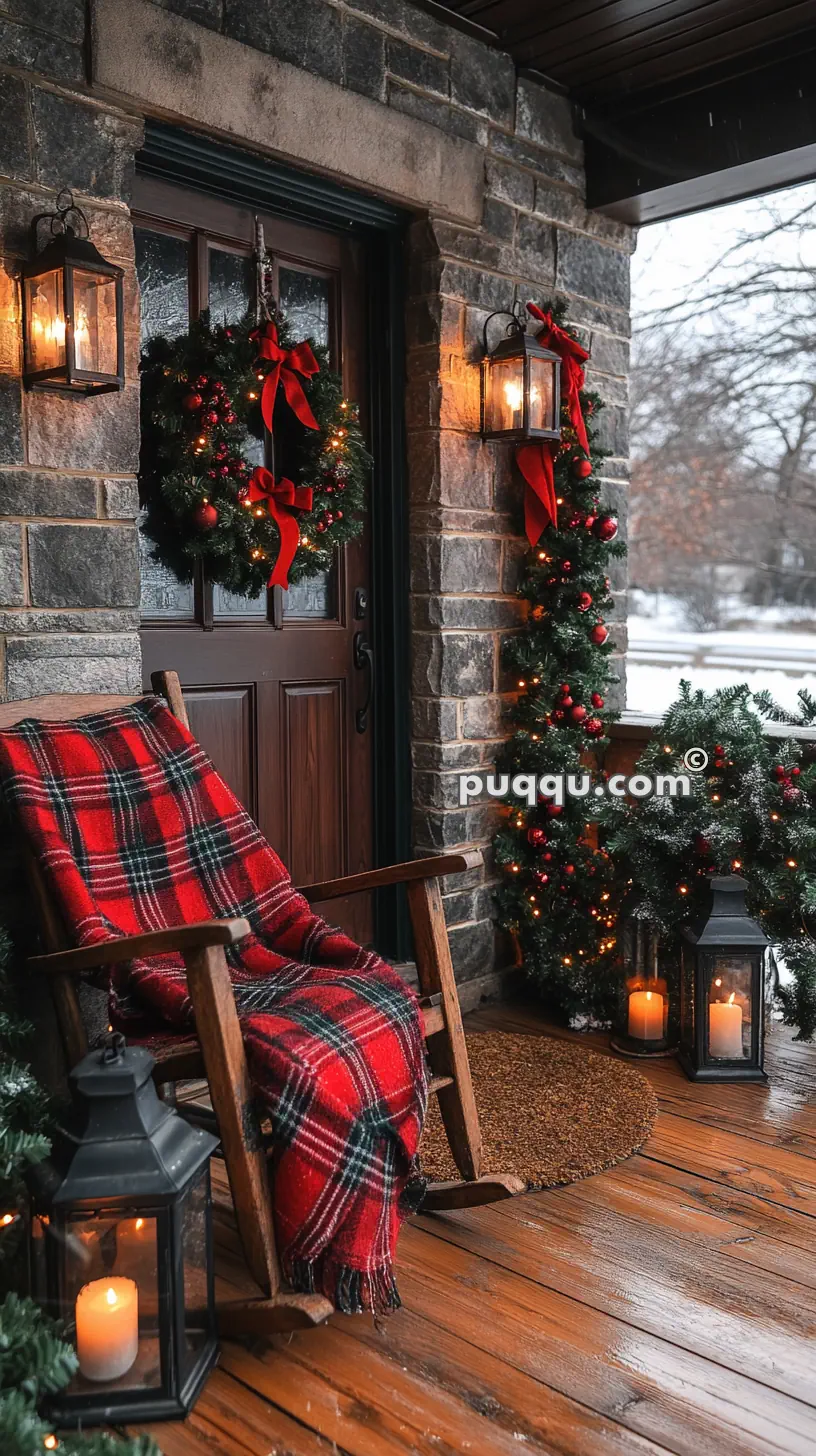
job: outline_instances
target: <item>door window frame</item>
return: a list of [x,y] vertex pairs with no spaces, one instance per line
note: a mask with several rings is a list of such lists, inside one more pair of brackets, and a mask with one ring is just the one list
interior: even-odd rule
[[[206,137],[148,120],[143,150],[136,157],[136,172],[270,215],[360,239],[367,254],[368,417],[374,466],[370,488],[371,586],[370,626],[377,665],[377,696],[373,720],[374,865],[387,865],[411,858],[410,659],[408,536],[404,413],[405,359],[403,267],[409,213],[383,200],[354,191],[322,177],[302,173],[263,156],[224,145]],[[404,886],[381,889],[375,896],[375,944],[397,961],[411,955],[411,937]],[[195,267],[200,295],[200,268]]]

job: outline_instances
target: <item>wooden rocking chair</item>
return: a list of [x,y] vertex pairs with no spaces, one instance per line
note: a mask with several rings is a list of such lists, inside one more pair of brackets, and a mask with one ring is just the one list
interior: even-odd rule
[[[250,1272],[260,1288],[258,1297],[220,1305],[218,1322],[222,1335],[265,1335],[320,1324],[334,1311],[330,1301],[321,1295],[285,1291],[275,1244],[266,1149],[257,1116],[224,949],[250,933],[246,919],[215,920],[127,937],[90,949],[67,949],[65,932],[35,859],[29,854],[27,868],[48,954],[31,958],[30,969],[48,975],[68,1064],[74,1066],[89,1049],[75,977],[90,969],[176,950],[183,956],[196,1025],[196,1037],[177,1038],[158,1053],[153,1076],[158,1085],[206,1078],[232,1193],[237,1226]],[[428,1061],[446,1133],[461,1180],[428,1185],[424,1211],[471,1207],[510,1197],[524,1189],[521,1180],[511,1175],[481,1176],[481,1137],[438,880],[481,864],[481,854],[471,851],[419,860],[300,888],[306,899],[317,902],[405,882],[413,929]],[[112,695],[51,695],[0,705],[0,729],[11,727],[28,717],[62,721],[134,703],[138,698]],[[153,673],[152,686],[186,727],[190,726],[176,672]]]

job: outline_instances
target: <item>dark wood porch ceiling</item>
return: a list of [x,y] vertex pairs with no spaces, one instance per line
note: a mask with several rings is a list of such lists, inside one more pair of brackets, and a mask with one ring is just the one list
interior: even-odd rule
[[518,67],[567,92],[576,103],[587,144],[587,191],[591,204],[630,222],[650,221],[816,176],[816,0],[446,0],[445,6],[426,0],[427,7],[511,54]]
[[500,47],[510,52],[520,67],[532,68],[569,89],[576,98],[587,103],[632,97],[659,87],[665,96],[685,87],[698,86],[724,73],[761,69],[781,53],[791,54],[802,43],[816,45],[816,0],[551,0],[447,0],[446,9],[493,32]]

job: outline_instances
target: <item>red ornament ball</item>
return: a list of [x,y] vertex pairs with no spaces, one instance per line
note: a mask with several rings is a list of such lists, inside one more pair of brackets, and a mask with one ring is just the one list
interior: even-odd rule
[[587,479],[592,473],[592,464],[589,459],[582,457],[577,457],[572,460],[571,465],[572,474],[578,479]]
[[562,683],[559,690],[562,694],[567,695],[570,691],[570,687],[569,683]]
[[542,887],[546,886],[549,881],[549,875],[543,871],[537,871],[534,876],[534,878],[537,884]]
[[560,707],[565,708],[571,708],[573,705],[573,699],[569,693],[566,693],[561,700]]
[[324,533],[326,529],[326,525],[324,521],[318,521],[316,525],[316,530],[320,533]]
[[528,841],[532,845],[538,845],[546,843],[546,835],[543,829],[537,826],[533,826],[528,829],[527,834]]
[[551,803],[546,806],[546,812],[549,817],[556,817],[562,814],[563,810],[563,806],[553,803]]
[[792,807],[799,805],[802,801],[804,797],[803,792],[798,787],[788,786],[783,791],[783,799],[784,803]]
[[564,869],[564,873],[567,875],[573,875],[575,872],[575,866],[571,864],[567,864]]
[[774,772],[775,775],[778,780],[783,780],[786,776],[786,771],[783,765],[780,764],[775,767]]
[[604,726],[602,720],[594,716],[586,719],[584,723],[584,731],[590,736],[602,736],[604,731]]
[[592,606],[593,598],[591,594],[587,591],[582,591],[579,595],[577,605],[579,612],[586,612]]
[[618,519],[610,515],[605,515],[598,518],[593,527],[593,532],[596,537],[603,542],[611,542],[616,536],[618,532]]
[[793,767],[791,770],[791,777],[799,777],[801,773],[800,767]]
[[591,629],[590,638],[594,644],[599,646],[604,644],[607,640],[609,635],[607,627],[602,623],[598,623]]
[[584,525],[587,530],[592,530],[597,518],[595,514],[589,513],[584,520]]
[[184,397],[182,401],[182,405],[185,411],[189,412],[193,412],[199,409],[203,402],[201,394],[194,392],[189,392]]
[[587,717],[587,711],[586,707],[580,704],[576,704],[571,711],[571,716],[574,721],[580,722]]
[[598,709],[602,708],[604,705],[604,699],[599,692],[592,692],[591,698],[592,706]]
[[725,762],[722,758],[718,758],[714,760],[714,768],[720,770],[725,767]]
[[210,502],[201,502],[196,508],[194,515],[194,520],[197,527],[203,530],[209,530],[215,527],[219,519],[217,510]]

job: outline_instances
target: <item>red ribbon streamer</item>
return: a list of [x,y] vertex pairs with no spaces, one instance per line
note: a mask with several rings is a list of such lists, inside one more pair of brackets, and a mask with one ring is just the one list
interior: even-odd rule
[[261,398],[262,417],[267,428],[272,433],[273,410],[279,384],[283,386],[284,394],[290,407],[304,426],[314,429],[320,428],[303,391],[298,375],[308,379],[320,370],[309,343],[304,340],[289,351],[282,349],[278,342],[277,326],[273,320],[268,320],[263,329],[256,329],[251,336],[258,344],[259,358],[273,362],[273,367],[265,378]]
[[[525,530],[531,546],[535,546],[547,524],[557,525],[557,507],[554,483],[554,462],[560,447],[558,442],[546,440],[526,443],[517,449],[516,461],[528,487],[525,497]],[[561,394],[567,403],[570,422],[576,434],[578,444],[589,456],[589,443],[580,402],[580,392],[584,384],[584,365],[590,354],[535,304],[527,303],[527,311],[544,325],[537,338],[543,346],[558,354],[561,360]]]
[[311,511],[313,502],[313,490],[309,487],[297,487],[285,477],[278,481],[266,467],[258,466],[250,477],[248,497],[250,502],[265,501],[279,529],[280,543],[278,554],[267,587],[278,585],[285,590],[289,587],[288,575],[298,547],[300,536],[300,528],[293,509]]

